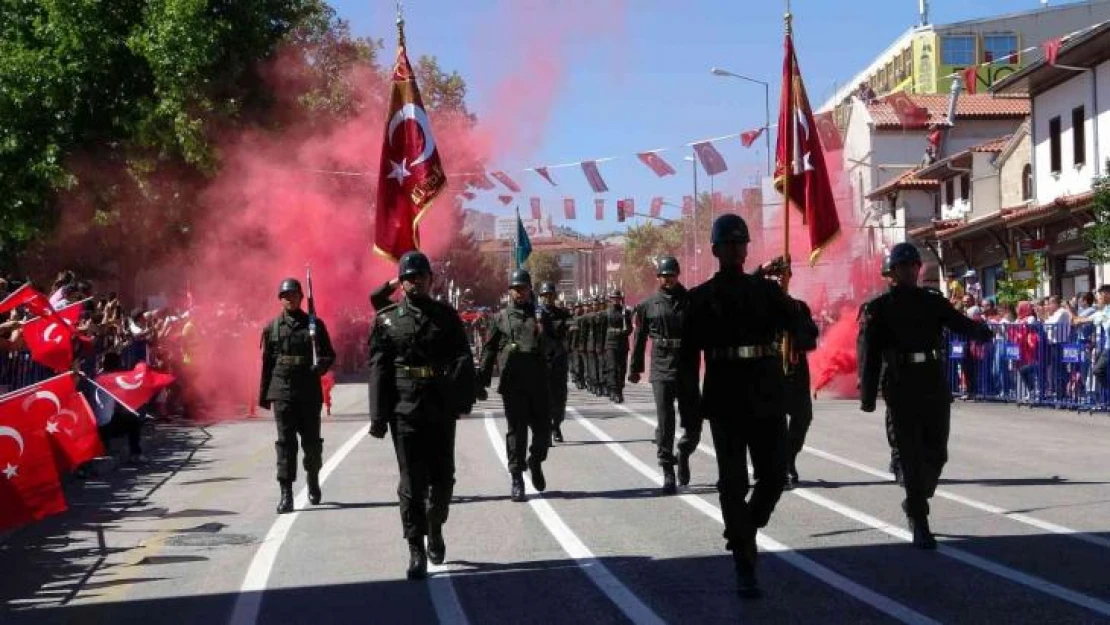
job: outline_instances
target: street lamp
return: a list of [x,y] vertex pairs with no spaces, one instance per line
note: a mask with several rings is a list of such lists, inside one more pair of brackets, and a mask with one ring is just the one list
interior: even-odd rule
[[738,74],[721,68],[714,67],[710,70],[713,75],[723,77],[730,77],[753,83],[763,85],[765,93],[765,125],[764,127],[768,177],[773,176],[771,169],[770,140],[770,116],[769,97],[770,85],[769,83]]

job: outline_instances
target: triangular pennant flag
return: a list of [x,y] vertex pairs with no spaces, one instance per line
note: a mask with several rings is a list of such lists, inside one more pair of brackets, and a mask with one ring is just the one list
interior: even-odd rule
[[538,167],[533,169],[536,173],[542,177],[549,183],[553,186],[558,186],[551,177],[547,167]]
[[503,171],[490,172],[492,173],[490,175],[507,188],[514,193],[518,193],[521,192],[521,187]]
[[571,220],[576,219],[575,200],[571,198],[565,198],[563,201],[565,217]]
[[651,169],[657,176],[662,177],[675,174],[673,167],[663,159],[655,152],[645,152],[637,154],[638,159]]
[[608,188],[601,176],[596,161],[583,161],[581,164],[582,169],[592,189],[595,193],[603,193],[608,191]]
[[741,133],[740,137],[743,147],[748,148],[762,135],[764,128],[757,129],[748,131]]
[[722,155],[715,148],[710,141],[696,143],[692,146],[707,174],[711,176],[717,175],[726,171],[727,167]]

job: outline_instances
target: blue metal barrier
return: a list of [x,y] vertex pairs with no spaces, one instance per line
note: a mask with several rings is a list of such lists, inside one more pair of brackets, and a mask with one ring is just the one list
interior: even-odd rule
[[[47,379],[56,375],[52,370],[31,360],[30,352],[22,350],[11,352],[0,352],[0,392],[11,392]],[[123,369],[131,369],[139,362],[147,359],[147,345],[145,341],[136,341],[125,345],[120,352]],[[101,354],[99,351],[93,358],[82,361],[82,371],[88,375],[94,374],[96,365]]]
[[1008,402],[1032,406],[1042,406],[1085,411],[1110,411],[1110,377],[1105,363],[1107,356],[1104,328],[1088,324],[1077,326],[1035,323],[990,324],[995,336],[990,342],[967,341],[964,337],[950,335],[948,346],[948,374],[953,395],[973,400]]

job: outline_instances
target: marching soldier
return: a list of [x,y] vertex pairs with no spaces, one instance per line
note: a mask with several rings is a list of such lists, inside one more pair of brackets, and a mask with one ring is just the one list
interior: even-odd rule
[[[484,345],[478,383],[478,397],[484,401],[487,397],[486,388],[490,385],[495,358],[500,372],[497,391],[502,397],[507,423],[506,439],[508,466],[511,477],[511,499],[515,502],[525,502],[523,471],[529,470],[534,488],[541,492],[547,488],[542,466],[551,443],[551,416],[547,361],[544,354],[550,349],[547,343],[555,339],[549,320],[538,311],[534,302],[530,273],[518,268],[510,277],[510,303],[494,317]],[[528,446],[529,428],[532,433],[532,444]]]
[[[887,440],[890,448],[890,461],[888,468],[894,478],[900,485],[904,485],[893,420],[889,406],[885,407],[885,413],[884,417]],[[881,271],[881,275],[888,283],[888,285],[893,285],[890,263],[890,257],[888,256],[883,259]],[[864,307],[860,307],[860,318],[862,318]]]
[[585,331],[583,319],[584,313],[584,303],[580,299],[574,303],[573,311],[574,314],[570,328],[571,360],[571,375],[576,388],[580,390],[585,389],[585,364],[583,340],[585,336]]
[[405,293],[401,301],[378,310],[369,340],[369,387],[370,435],[380,439],[390,432],[400,473],[398,491],[403,534],[409,545],[410,555],[407,579],[414,580],[426,577],[428,559],[437,564],[443,563],[446,548],[441,528],[447,520],[454,485],[456,421],[461,414],[470,414],[475,398],[475,375],[473,359],[463,324],[455,308],[428,296],[433,272],[425,254],[412,250],[401,257],[398,268],[399,279]]
[[[800,481],[795,460],[804,446],[805,440],[813,419],[813,411],[811,391],[811,379],[807,353],[816,349],[819,331],[812,317],[811,311],[805,302],[788,296],[800,312],[800,327],[798,333],[791,338],[790,345],[791,349],[790,364],[785,373],[786,388],[785,401],[785,412],[788,418],[787,429],[787,448],[788,456],[786,488],[794,488]],[[790,270],[787,266],[782,272],[790,276]]]
[[604,338],[604,327],[600,312],[600,304],[595,297],[590,304],[590,309],[586,317],[586,325],[588,329],[586,347],[586,353],[588,377],[588,387],[591,393],[600,397],[602,393],[602,364],[600,356]]
[[906,494],[902,507],[913,535],[913,545],[922,549],[936,549],[937,543],[928,525],[929,499],[933,496],[946,460],[952,396],[946,375],[944,328],[973,340],[991,341],[993,334],[985,324],[975,322],[957,311],[939,291],[917,286],[922,263],[920,253],[911,243],[899,243],[890,250],[889,265],[893,284],[888,291],[865,304],[861,319],[858,357],[861,385],[861,411],[875,411],[880,384],[892,420]]
[[[766,525],[783,490],[786,471],[785,385],[781,354],[775,342],[784,332],[794,336],[801,333],[804,315],[775,282],[742,271],[750,238],[747,224],[736,214],[723,214],[714,221],[711,232],[712,251],[719,263],[719,271],[709,280],[690,291],[682,338],[680,367],[696,372],[703,353],[706,366],[701,405],[704,415],[709,421],[719,469],[718,485],[728,549],[733,553],[740,598],[761,597],[756,576],[756,530]],[[744,499],[749,490],[747,459],[749,452],[757,476],[750,500]]]
[[259,405],[264,408],[272,408],[277,427],[276,454],[280,496],[276,511],[281,514],[293,511],[292,483],[296,480],[298,435],[304,455],[303,464],[307,479],[310,504],[319,504],[322,497],[318,475],[322,465],[321,412],[323,401],[321,378],[335,361],[335,355],[324,321],[316,319],[316,346],[309,332],[309,315],[300,308],[304,297],[300,283],[296,279],[288,278],[281,282],[278,296],[282,303],[283,311],[264,327],[261,336],[262,364]]
[[630,382],[638,383],[645,368],[645,354],[647,339],[651,338],[652,343],[650,380],[656,405],[657,424],[655,437],[658,461],[664,473],[664,493],[673,494],[677,491],[676,484],[674,446],[676,400],[684,434],[678,443],[678,483],[686,487],[690,480],[689,458],[700,442],[702,427],[702,417],[698,410],[698,389],[697,370],[679,369],[679,351],[682,342],[683,320],[688,305],[686,288],[679,282],[680,268],[678,260],[672,256],[664,256],[657,261],[656,270],[660,290],[639,304],[635,310],[635,337],[631,360]]
[[624,402],[623,391],[628,362],[629,346],[629,338],[632,332],[632,321],[631,314],[625,307],[623,301],[623,292],[615,287],[610,294],[610,308],[603,313],[605,328],[604,356],[605,360],[605,382],[609,399],[618,404]]
[[557,304],[558,293],[554,282],[546,281],[541,283],[539,292],[541,303],[538,310],[543,318],[544,326],[550,325],[554,340],[544,342],[550,392],[549,399],[552,441],[561,443],[564,439],[560,427],[564,419],[568,392],[568,343],[572,318],[569,312]]

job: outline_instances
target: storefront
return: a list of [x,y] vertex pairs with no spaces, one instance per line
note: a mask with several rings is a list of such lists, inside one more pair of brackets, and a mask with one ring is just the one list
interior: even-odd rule
[[1044,249],[1045,292],[1039,295],[1058,295],[1065,298],[1096,289],[1095,266],[1087,257],[1088,245],[1083,235],[1084,224],[1093,220],[1091,209],[1092,194],[1086,193],[1079,195],[1062,197],[1049,203],[1008,212],[1003,219],[1011,233],[1012,239],[1016,241],[1036,241]]

